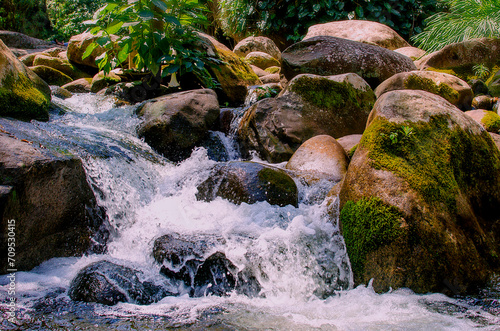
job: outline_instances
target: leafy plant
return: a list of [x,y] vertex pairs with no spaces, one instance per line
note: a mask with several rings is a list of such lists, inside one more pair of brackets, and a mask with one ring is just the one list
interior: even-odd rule
[[488,78],[491,72],[490,68],[487,66],[483,64],[476,64],[478,65],[474,65],[472,69],[474,73],[475,77],[476,75],[478,79],[485,80]]
[[205,65],[209,60],[199,48],[200,39],[193,26],[206,24],[206,19],[204,15],[204,7],[196,0],[110,0],[94,14],[94,21],[86,22],[94,27],[89,32],[101,36],[87,48],[83,56],[88,57],[99,44],[107,51],[95,60],[99,68],[108,74],[113,68],[127,64],[139,71],[151,72],[155,77],[159,74],[162,78],[172,74],[171,86],[177,86],[177,74],[181,75],[191,72],[197,75],[205,86],[210,87],[214,85],[210,74]]
[[278,94],[278,90],[272,87],[262,87],[260,86],[256,88],[258,90],[262,92],[258,94],[257,100],[261,100],[265,98],[270,98],[275,96]]
[[500,0],[440,0],[448,9],[443,12],[437,13],[429,17],[426,21],[427,25],[423,32],[411,38],[415,44],[428,52],[432,52],[440,49],[451,43],[459,42],[475,38],[488,37],[500,37]]
[[[414,133],[412,128],[407,126],[404,126],[399,129],[390,133],[387,135],[392,145],[397,145],[406,141],[410,139],[410,138],[413,134]],[[381,136],[386,136],[386,134],[384,133],[380,133]]]
[[51,33],[51,29],[50,22],[47,16],[45,2],[44,0],[0,0],[0,30],[16,31],[35,37],[44,39],[49,37]]

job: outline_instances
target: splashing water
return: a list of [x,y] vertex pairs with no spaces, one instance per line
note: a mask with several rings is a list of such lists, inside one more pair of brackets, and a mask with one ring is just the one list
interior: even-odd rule
[[[207,179],[216,162],[210,159],[205,148],[196,148],[189,159],[175,165],[156,153],[136,136],[135,129],[139,121],[132,106],[115,108],[111,98],[77,94],[68,100],[55,100],[69,112],[52,116],[48,123],[35,122],[29,123],[0,119],[2,127],[22,139],[80,157],[100,205],[106,208],[112,236],[106,254],[85,256],[77,258],[53,258],[29,272],[17,272],[17,289],[20,326],[11,325],[5,319],[0,323],[4,328],[125,330],[177,328],[239,330],[468,330],[478,328],[493,330],[500,324],[499,309],[493,305],[491,310],[464,300],[452,299],[440,294],[417,295],[404,289],[376,295],[370,284],[353,288],[349,262],[339,228],[337,199],[323,199],[334,183],[322,182],[312,188],[297,181],[300,192],[299,207],[277,207],[264,202],[236,205],[220,198],[210,202],[196,201],[197,186]],[[66,295],[70,282],[83,267],[95,261],[106,260],[143,271],[141,277],[157,284],[166,284],[152,256],[154,239],[169,233],[192,235],[199,234],[224,238],[207,255],[221,250],[238,269],[251,268],[262,287],[260,295],[253,298],[234,293],[226,297],[211,296],[192,298],[183,293],[146,306],[124,303],[111,307],[95,304],[74,302]],[[232,160],[239,155],[231,139],[217,132]],[[0,302],[6,303],[8,278],[0,275]]]

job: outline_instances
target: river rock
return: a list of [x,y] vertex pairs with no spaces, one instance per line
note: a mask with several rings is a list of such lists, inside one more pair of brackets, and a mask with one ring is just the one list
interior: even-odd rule
[[54,96],[64,100],[73,96],[73,94],[67,90],[61,87],[53,85],[53,86],[50,87],[51,89],[52,96]]
[[472,101],[472,107],[473,109],[477,109],[492,110],[494,100],[491,96],[485,95],[478,95],[480,96],[475,96]]
[[283,170],[253,162],[236,162],[236,161],[217,165],[207,180],[198,186],[198,191],[195,197],[199,200],[212,201],[217,197],[221,197],[237,204],[245,203],[252,204],[261,201],[266,201],[273,205],[285,206],[288,205],[298,206],[298,193],[296,184],[290,176]]
[[406,56],[415,61],[421,58],[426,55],[425,51],[416,47],[408,46],[404,47],[403,47],[393,50],[396,52]]
[[489,133],[496,145],[499,150],[500,150],[500,134],[489,132]]
[[[275,84],[279,84],[281,79],[280,75],[278,74],[270,74],[260,77],[261,80],[263,84],[270,84],[274,83]],[[280,88],[281,90],[281,87]]]
[[443,98],[425,91],[413,90],[401,90],[384,93],[377,101],[370,116],[367,127],[351,161],[340,192],[340,221],[356,284],[367,283],[373,278],[373,288],[378,292],[405,287],[418,293],[441,292],[448,294],[460,294],[472,291],[485,284],[488,277],[500,267],[500,230],[498,218],[500,214],[500,153],[489,135],[481,126]]
[[228,102],[232,104],[241,105],[245,100],[248,86],[257,85],[261,84],[259,78],[247,63],[224,45],[208,35],[200,33],[200,47],[207,55],[217,57],[221,62],[212,69],[213,75],[220,84],[221,93],[219,96],[221,103]]
[[82,78],[73,81],[62,86],[61,87],[71,92],[76,93],[89,93],[91,92],[91,88],[92,78]]
[[248,53],[245,58],[246,62],[247,62],[252,65],[256,66],[264,70],[270,67],[276,66],[280,66],[280,64],[278,60],[267,53],[254,51],[255,52]]
[[220,252],[217,252],[208,257],[198,269],[194,281],[195,290],[194,297],[199,297],[211,295],[223,296],[234,290],[236,286],[238,269],[231,261],[227,259],[224,253]]
[[455,76],[445,73],[429,71],[413,71],[411,72],[399,73],[382,82],[375,90],[375,94],[378,98],[384,93],[389,91],[406,89],[415,90],[422,90],[436,94],[441,96],[462,110],[467,110],[471,109],[471,104],[473,97],[473,93],[471,88],[466,82]]
[[[93,69],[90,70],[95,72],[98,67],[96,63],[96,58],[105,52],[104,48],[100,46],[96,47],[89,56],[84,59],[82,57],[86,50],[88,46],[94,42],[101,35],[94,35],[90,33],[86,32],[81,34],[77,35],[71,37],[68,44],[67,52],[67,56],[70,62],[86,66]],[[118,38],[115,36],[110,37],[115,40]]]
[[[1,220],[1,230],[7,234],[7,220],[14,219],[16,223],[16,267],[19,271],[31,269],[46,260],[55,257],[79,256],[89,251],[103,252],[107,233],[103,225],[105,215],[102,209],[98,207],[93,193],[87,181],[85,172],[80,159],[51,152],[45,149],[36,148],[28,143],[0,133],[0,185],[12,186]],[[7,245],[2,243],[2,267],[6,268]]]
[[28,67],[33,66],[33,62],[36,56],[40,54],[43,54],[47,56],[51,56],[47,53],[30,53],[32,54],[27,54],[20,57],[19,58],[20,61]]
[[346,39],[350,40],[378,46],[388,49],[393,50],[404,47],[411,46],[390,27],[381,23],[363,20],[345,20],[313,25],[312,24],[303,40],[304,40],[320,36],[328,36]]
[[52,68],[62,72],[73,79],[88,78],[90,77],[90,75],[82,71],[73,65],[68,62],[70,61],[65,61],[59,57],[49,56],[42,54],[37,54],[33,60],[33,66],[44,65]]
[[478,123],[485,128],[486,131],[495,133],[499,133],[500,129],[500,116],[496,112],[490,111],[483,109],[477,109],[468,111],[464,113],[470,117]]
[[202,89],[190,91],[180,92],[156,98],[145,102],[137,111],[138,115],[143,119],[137,130],[140,137],[145,139],[146,142],[156,150],[172,161],[179,161],[189,156],[192,150],[208,133],[209,128],[217,121],[220,113],[219,105],[216,93],[208,89]]
[[111,306],[121,302],[129,302],[142,305],[150,304],[160,300],[169,294],[165,289],[150,282],[141,282],[139,277],[142,272],[104,260],[93,263],[83,268],[71,282],[68,294],[71,299],[75,301],[93,302]]
[[352,156],[354,152],[354,148],[358,145],[361,139],[362,135],[360,134],[352,134],[354,135],[349,135],[338,138],[337,141],[344,149],[346,152],[348,156]]
[[411,59],[405,56],[395,52],[378,46],[370,45],[359,42],[334,37],[324,36],[320,36],[310,38],[295,44],[287,48],[282,54],[283,63],[282,66],[282,72],[289,81],[297,75],[303,73],[308,73],[326,76],[327,75],[335,75],[347,73],[355,73],[359,75],[369,83],[372,88],[376,87],[380,83],[390,77],[398,73],[403,72],[412,71],[417,69]]
[[0,30],[0,39],[7,47],[18,48],[35,49],[41,47],[47,47],[51,45],[50,43],[43,40],[28,36],[19,32]]
[[475,96],[482,95],[486,95],[489,93],[488,88],[488,87],[484,81],[480,79],[470,79],[468,82],[468,83],[472,90]]
[[348,157],[342,146],[332,137],[327,135],[318,135],[307,140],[296,150],[286,165],[286,169],[290,170],[304,178],[309,182],[325,178],[332,181],[340,181],[346,173],[348,164]]
[[117,74],[115,72],[111,71],[108,73],[103,72],[105,71],[100,71],[100,72],[93,76],[91,84],[91,92],[96,93],[105,88],[119,83],[122,81],[121,77]]
[[469,71],[472,75],[472,67],[477,64],[493,67],[495,65],[500,64],[500,39],[490,38],[479,38],[451,44],[446,46],[442,49],[425,56],[415,63],[420,70],[452,70],[456,73],[462,71]]
[[60,86],[64,85],[73,81],[69,76],[58,70],[44,65],[36,65],[38,66],[29,67],[34,73],[44,80],[47,84]]
[[268,54],[275,59],[281,62],[281,53],[279,49],[276,45],[270,38],[261,36],[252,36],[246,38],[242,40],[234,47],[233,52],[237,55],[241,57],[246,57],[249,53],[254,52],[263,52]]
[[497,71],[492,77],[489,81],[488,86],[488,90],[491,96],[500,97],[500,70],[497,70]]
[[38,120],[48,120],[49,117],[48,112],[51,101],[51,95],[49,86],[37,75],[18,60],[2,41],[0,41],[0,103],[3,107],[0,107],[0,116],[7,116],[25,120],[37,119]]
[[251,69],[254,71],[259,78],[263,76],[265,76],[269,74],[268,72],[254,65],[250,64]]
[[307,74],[296,76],[278,98],[270,98],[259,101],[246,111],[239,125],[238,136],[243,154],[251,150],[257,150],[262,158],[272,163],[287,161],[302,143],[313,136],[326,134],[336,138],[351,134],[358,134],[364,131],[368,115],[375,101],[375,96],[369,85],[358,74],[346,74],[326,77]]

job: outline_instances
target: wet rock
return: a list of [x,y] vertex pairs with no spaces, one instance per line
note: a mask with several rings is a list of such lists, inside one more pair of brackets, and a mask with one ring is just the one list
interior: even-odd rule
[[149,282],[141,282],[140,277],[141,272],[137,270],[119,265],[103,260],[89,265],[82,269],[72,281],[68,293],[69,297],[74,301],[93,302],[111,306],[121,302],[129,302],[144,305],[150,304],[160,300],[169,294],[166,290],[161,287]]
[[313,37],[324,36],[329,36],[351,40],[381,47],[392,50],[410,46],[407,42],[392,29],[388,26],[377,22],[362,20],[345,20],[313,25],[312,24],[303,40],[305,40]]
[[61,87],[57,86],[51,86],[51,91],[52,95],[61,99],[66,99],[72,97],[72,93],[65,89]]
[[92,79],[90,78],[82,78],[73,81],[62,86],[61,87],[71,92],[76,93],[90,93],[91,91],[91,85]]
[[472,108],[475,109],[492,110],[494,100],[491,96],[485,95],[480,95],[473,98],[472,103]]
[[479,124],[484,127],[486,131],[495,133],[499,133],[500,129],[500,116],[496,112],[490,111],[483,109],[477,109],[465,112],[465,114],[475,120]]
[[339,195],[340,200],[342,231],[353,270],[355,284],[367,283],[371,278],[376,292],[384,292],[391,288],[407,287],[418,293],[439,292],[450,294],[467,293],[484,284],[490,274],[500,267],[500,232],[498,217],[500,210],[500,152],[487,132],[477,123],[444,99],[428,92],[416,90],[401,90],[384,93],[377,101],[368,120],[367,128],[352,158]]
[[156,98],[148,101],[141,107],[137,109],[138,115],[142,118],[142,122],[137,129],[139,136],[144,138],[147,143],[164,156],[173,161],[179,161],[189,157],[192,149],[200,143],[208,134],[208,130],[214,125],[218,118],[220,113],[219,105],[217,97],[214,91],[207,89],[202,89],[190,91],[180,92]]
[[235,46],[233,50],[235,54],[241,57],[246,57],[249,53],[254,52],[263,52],[268,54],[275,59],[279,61],[281,60],[281,53],[279,49],[273,41],[269,38],[261,36],[256,37],[252,36],[246,38],[242,40]]
[[51,100],[50,88],[42,79],[18,60],[2,41],[0,41],[0,103],[3,107],[0,107],[0,116],[6,116],[24,120],[29,120],[33,119],[42,120],[48,120],[49,117],[48,112]]
[[313,182],[325,178],[334,181],[340,181],[346,173],[348,164],[348,157],[342,146],[332,137],[327,135],[320,135],[309,139],[300,146],[290,159],[286,165],[286,169],[293,171],[297,175],[306,179],[307,182]]
[[277,98],[270,98],[259,101],[247,110],[239,124],[238,137],[243,154],[247,154],[251,150],[257,150],[261,158],[273,163],[287,161],[302,143],[313,136],[326,134],[336,138],[351,134],[358,134],[364,131],[368,115],[375,101],[375,96],[369,85],[359,75],[350,74],[331,76],[319,76],[307,74],[295,77]]
[[112,71],[106,74],[105,72],[101,71],[95,75],[92,79],[91,86],[91,92],[96,93],[105,88],[111,85],[114,85],[121,82],[122,81],[121,77],[114,72]]
[[295,44],[287,48],[282,54],[283,61],[282,68],[282,72],[289,81],[297,75],[303,73],[308,73],[326,76],[348,73],[356,73],[368,82],[373,89],[383,81],[397,73],[403,72],[412,71],[417,69],[411,59],[403,55],[381,47],[375,46],[340,38],[324,36],[319,36],[310,38]]
[[47,84],[61,86],[73,81],[73,79],[67,75],[60,71],[51,67],[46,66],[42,65],[36,65],[38,66],[29,67],[34,73],[44,80]]
[[221,197],[237,204],[244,203],[252,204],[261,201],[266,201],[274,205],[284,206],[289,205],[298,206],[298,194],[296,185],[292,178],[283,170],[266,166],[253,162],[229,162],[229,163],[217,165],[208,179],[198,186],[198,192],[196,196],[198,200],[211,201],[217,197]]
[[259,68],[264,70],[270,67],[276,66],[280,66],[280,62],[276,59],[267,53],[254,51],[255,52],[248,53],[245,58],[246,61],[250,64],[258,67]]
[[216,252],[207,258],[200,266],[197,271],[194,281],[195,290],[194,293],[194,297],[200,297],[210,295],[223,296],[234,290],[236,286],[237,279],[235,275],[237,274],[237,268],[231,261],[227,259],[224,253],[220,252]]
[[378,99],[384,93],[389,91],[406,89],[415,90],[422,90],[439,95],[462,110],[467,110],[471,109],[471,104],[473,97],[473,93],[471,88],[466,82],[455,76],[446,73],[427,71],[413,71],[411,72],[399,73],[389,78],[383,82],[375,89],[375,93]]
[[[80,256],[87,252],[100,252],[104,250],[108,232],[103,224],[105,217],[104,211],[97,204],[93,193],[87,181],[86,176],[81,160],[75,157],[66,156],[43,149],[36,148],[28,143],[0,133],[0,184],[12,187],[8,194],[8,198],[1,219],[1,233],[7,233],[7,220],[16,219],[16,269],[21,270],[29,270],[46,260],[55,257]],[[7,247],[3,237],[1,248],[2,268],[6,268]]]

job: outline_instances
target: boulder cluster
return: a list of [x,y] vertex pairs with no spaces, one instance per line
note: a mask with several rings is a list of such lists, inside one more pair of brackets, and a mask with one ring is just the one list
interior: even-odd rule
[[[303,40],[281,51],[268,37],[250,37],[242,40],[231,50],[211,37],[201,34],[202,47],[209,55],[219,57],[220,65],[212,71],[220,86],[215,91],[205,88],[175,92],[159,83],[155,86],[139,75],[131,76],[119,69],[107,74],[98,72],[94,59],[102,53],[98,46],[86,60],[80,57],[96,36],[88,34],[73,36],[66,50],[58,47],[25,55],[18,59],[0,40],[0,115],[26,120],[48,120],[51,95],[49,85],[57,85],[70,94],[92,92],[115,95],[124,103],[144,101],[136,112],[142,121],[137,130],[139,136],[172,162],[183,161],[196,146],[204,146],[209,130],[227,131],[233,115],[220,109],[222,103],[242,105],[247,100],[247,107],[235,131],[243,157],[257,154],[260,159],[276,165],[245,161],[218,163],[208,180],[198,187],[197,199],[211,202],[217,195],[237,204],[263,201],[282,206],[300,204],[294,178],[309,186],[325,178],[331,182],[331,191],[326,198],[338,197],[340,202],[340,221],[356,284],[368,283],[372,278],[376,292],[405,286],[419,293],[434,292],[461,294],[475,291],[500,269],[500,39],[486,38],[455,43],[429,55],[411,46],[387,26],[373,22],[352,20],[313,25]],[[157,239],[154,256],[166,276],[190,289],[193,297],[209,291],[220,295],[235,290],[255,296],[260,286],[253,276],[241,274],[213,243],[201,248],[180,237]],[[104,262],[82,270],[73,283],[71,295],[75,300],[95,301],[100,295],[79,290],[81,284],[92,283],[112,294],[106,304],[129,300],[140,303],[161,300],[148,294],[153,285],[140,283],[136,271]],[[31,199],[29,176],[13,175],[10,159],[18,156],[19,149],[6,150],[7,142],[0,145],[1,200],[2,226],[10,214],[21,220],[18,199]],[[79,207],[68,207],[68,213],[94,204],[87,186],[83,201],[69,199]],[[113,279],[122,271],[131,276],[117,291]],[[478,65],[491,68],[488,77],[480,77],[475,71]],[[72,171],[82,172],[77,160],[58,160],[58,164],[70,162]],[[80,229],[65,222],[69,234]],[[204,274],[203,269],[217,270],[209,278]],[[179,257],[185,248],[191,260]],[[42,256],[26,267],[31,267],[48,256]],[[78,254],[87,242],[71,253]],[[110,276],[92,279],[103,272]],[[207,286],[214,283],[221,284],[221,288]],[[28,151],[37,159],[38,151]],[[332,218],[337,213],[332,202]]]

